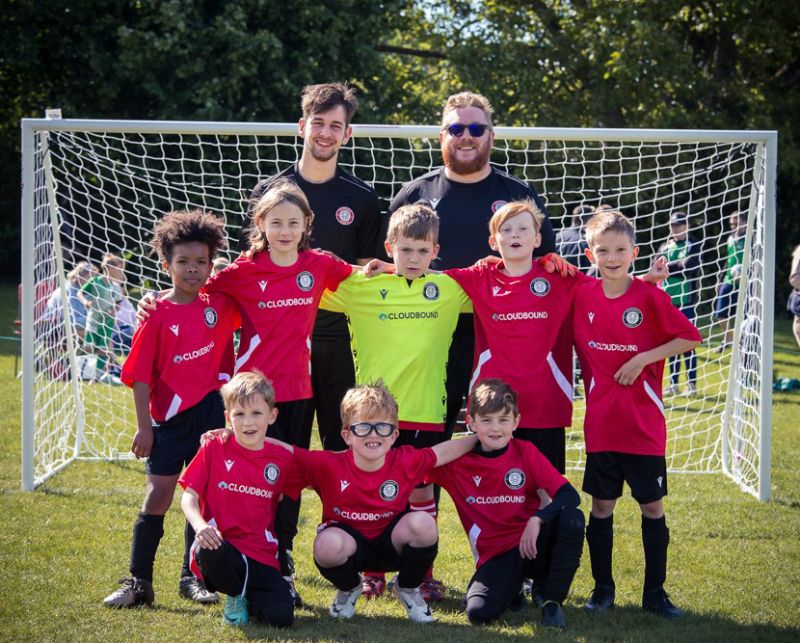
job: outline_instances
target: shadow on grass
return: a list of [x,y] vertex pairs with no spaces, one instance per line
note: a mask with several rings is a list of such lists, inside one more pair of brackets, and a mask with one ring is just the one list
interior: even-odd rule
[[440,619],[432,625],[415,624],[400,616],[358,614],[350,621],[337,621],[328,616],[326,608],[302,608],[296,611],[294,626],[283,629],[252,623],[242,628],[242,632],[249,640],[338,641],[419,641],[427,642],[514,641],[530,637],[531,630],[535,637],[563,640],[598,640],[723,641],[742,640],[765,641],[787,641],[800,639],[800,628],[785,628],[763,624],[745,624],[715,615],[688,612],[682,619],[668,620],[643,612],[638,606],[619,606],[605,615],[589,616],[578,606],[565,606],[566,631],[543,629],[539,623],[540,611],[531,605],[519,613],[506,612],[500,620],[487,626],[472,626],[461,609],[453,609],[454,601],[447,600],[433,611]]

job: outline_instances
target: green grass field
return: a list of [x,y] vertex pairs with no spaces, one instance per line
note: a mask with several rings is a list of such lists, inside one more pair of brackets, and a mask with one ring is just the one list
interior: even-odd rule
[[[203,608],[184,601],[177,593],[183,521],[176,503],[168,515],[155,574],[156,608],[111,612],[100,601],[127,572],[131,527],[144,493],[141,463],[75,463],[31,493],[20,492],[20,382],[14,376],[15,345],[5,340],[0,347],[0,414],[6,419],[0,427],[0,562],[0,641],[256,640],[449,641],[519,640],[533,636],[563,640],[800,641],[800,392],[774,395],[772,502],[760,503],[722,475],[675,475],[670,478],[667,516],[671,531],[668,591],[689,616],[673,624],[641,612],[642,557],[638,511],[631,498],[622,498],[616,512],[615,569],[619,607],[608,615],[590,619],[580,608],[592,586],[587,550],[565,607],[568,629],[564,634],[541,630],[538,610],[530,607],[490,627],[471,627],[458,604],[473,567],[469,548],[449,499],[443,501],[437,574],[448,586],[448,600],[434,608],[438,623],[430,627],[408,624],[402,607],[391,598],[357,604],[357,618],[345,623],[333,622],[326,614],[334,590],[318,575],[309,554],[320,507],[314,494],[305,492],[299,537],[295,547],[299,588],[308,606],[297,611],[294,628],[284,631],[252,625],[240,630],[225,628],[220,622],[221,606]],[[775,348],[775,375],[800,376],[800,355],[786,322],[778,323]],[[9,335],[16,306],[16,292],[0,286],[0,335]]]

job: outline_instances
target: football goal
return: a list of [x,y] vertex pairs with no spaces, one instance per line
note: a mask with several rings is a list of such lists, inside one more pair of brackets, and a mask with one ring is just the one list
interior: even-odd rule
[[[296,124],[78,120],[51,118],[22,121],[23,193],[22,203],[23,449],[22,487],[32,489],[76,459],[126,459],[135,427],[132,395],[115,377],[130,338],[130,311],[143,291],[169,285],[148,248],[154,221],[170,210],[201,208],[224,217],[234,258],[248,195],[258,180],[282,170],[299,158],[303,146]],[[556,232],[569,226],[575,206],[609,204],[634,219],[640,251],[634,270],[642,274],[670,237],[670,216],[684,211],[696,252],[697,264],[680,287],[695,305],[696,322],[704,337],[690,381],[682,359],[676,387],[665,370],[663,403],[668,427],[667,455],[670,472],[727,474],[749,494],[769,499],[776,157],[776,132],[531,128],[496,127],[492,164],[532,183],[543,198]],[[352,141],[339,153],[341,166],[374,185],[386,206],[401,184],[441,164],[437,126],[354,125]],[[118,283],[121,297],[108,312],[117,324],[105,358],[84,345],[81,311],[74,299],[86,276],[110,253],[125,259],[124,282]],[[573,424],[567,434],[568,468],[580,467],[584,458],[582,433],[583,387],[576,370]],[[734,296],[729,335],[713,314],[720,284],[727,281]],[[731,214],[740,212],[745,223],[733,232]],[[733,269],[727,262],[730,252],[738,253]]]

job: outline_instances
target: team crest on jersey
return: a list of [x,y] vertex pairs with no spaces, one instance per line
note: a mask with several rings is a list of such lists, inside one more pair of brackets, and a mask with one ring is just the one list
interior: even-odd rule
[[307,271],[302,271],[297,277],[296,282],[298,287],[302,290],[307,292],[313,288],[314,282],[314,278],[312,274]]
[[511,469],[505,474],[504,479],[506,486],[513,490],[517,490],[524,486],[526,478],[524,472],[518,468]]
[[426,300],[431,301],[437,300],[439,297],[439,288],[435,283],[431,282],[427,282],[423,288],[423,295]]
[[381,485],[379,490],[380,496],[383,500],[388,502],[393,501],[397,497],[399,490],[399,486],[397,482],[393,480],[385,480]]
[[273,463],[266,464],[264,471],[264,476],[266,481],[270,484],[274,484],[277,480],[279,476],[280,470],[278,466]]
[[530,289],[533,294],[539,297],[544,297],[549,293],[550,289],[550,285],[547,279],[539,277],[532,280],[530,284]]
[[350,225],[354,221],[355,217],[353,210],[348,207],[344,206],[337,209],[335,215],[337,221],[342,225]]
[[218,319],[218,314],[216,310],[212,307],[206,307],[203,314],[205,323],[209,328],[213,328],[216,326]]
[[507,204],[507,201],[503,200],[495,200],[491,205],[491,209],[492,213],[494,213],[502,207]]
[[622,320],[625,326],[629,328],[636,328],[643,322],[643,315],[641,310],[635,307],[630,307],[623,312]]

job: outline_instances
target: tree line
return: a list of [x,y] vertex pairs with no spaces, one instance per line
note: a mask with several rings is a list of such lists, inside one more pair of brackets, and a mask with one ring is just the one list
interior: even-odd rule
[[264,0],[85,0],[0,0],[0,209],[0,274],[19,275],[20,118],[43,116],[45,107],[61,107],[66,118],[106,118],[244,121],[295,121],[299,116],[298,94],[304,84],[345,79],[360,90],[358,122],[436,124],[445,96],[465,88],[484,93],[493,103],[498,124],[522,126],[771,129],[779,131],[777,310],[784,308],[790,251],[800,240],[800,90],[800,4],[790,0],[659,0],[537,0],[289,0],[279,3]]

